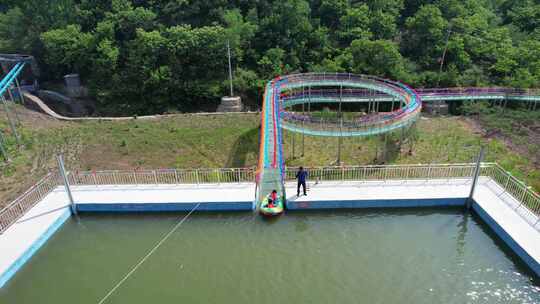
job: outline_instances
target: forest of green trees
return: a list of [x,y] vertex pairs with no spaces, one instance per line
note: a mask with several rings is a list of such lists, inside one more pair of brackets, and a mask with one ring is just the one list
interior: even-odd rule
[[[263,84],[274,76],[288,73],[313,71],[365,73],[400,80],[415,87],[484,86],[540,87],[540,3],[536,0],[284,0],[2,0],[0,6],[0,53],[25,53],[34,55],[39,63],[42,81],[59,81],[64,74],[78,72],[101,112],[111,114],[141,114],[204,110],[217,107],[220,97],[227,94],[227,69],[226,40],[230,41],[235,72],[235,88],[245,100],[254,104],[260,101]],[[441,74],[441,57],[446,46],[447,50]]]

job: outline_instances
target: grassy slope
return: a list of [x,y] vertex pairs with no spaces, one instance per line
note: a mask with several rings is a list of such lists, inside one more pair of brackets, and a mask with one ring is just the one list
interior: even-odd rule
[[[14,140],[10,137],[10,153],[15,156],[11,164],[2,168],[0,188],[0,202],[5,203],[38,179],[49,169],[55,167],[54,153],[64,152],[68,168],[85,170],[92,169],[162,168],[233,167],[255,166],[257,161],[259,134],[259,116],[254,114],[235,114],[224,116],[180,116],[151,121],[135,120],[123,122],[58,122],[31,111],[20,109],[25,147],[15,154]],[[418,140],[411,155],[407,154],[408,144],[403,145],[402,153],[389,141],[388,163],[468,162],[473,159],[482,143],[488,143],[489,149],[487,160],[498,162],[540,190],[540,171],[535,169],[528,159],[510,151],[502,142],[496,139],[484,139],[481,134],[474,134],[464,119],[452,117],[448,118],[422,118],[418,125]],[[337,138],[305,138],[304,157],[300,157],[301,145],[301,135],[295,135],[296,158],[292,159],[292,133],[284,132],[287,161],[288,165],[328,165],[335,161]],[[343,139],[342,162],[347,165],[374,163],[376,146],[381,143],[381,138]],[[0,128],[8,133],[4,112],[0,111]]]
[[491,107],[485,103],[475,103],[467,105],[465,108],[466,113],[470,114],[473,119],[479,123],[486,133],[491,134],[495,137],[504,138],[509,145],[522,154],[526,155],[534,161],[537,167],[540,167],[540,111],[528,111],[524,109],[509,109],[503,110],[497,107]]

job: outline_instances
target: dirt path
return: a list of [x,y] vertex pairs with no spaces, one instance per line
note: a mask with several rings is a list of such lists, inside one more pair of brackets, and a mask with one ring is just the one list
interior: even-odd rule
[[239,114],[253,114],[259,112],[214,112],[175,114],[148,115],[144,116],[136,116],[114,117],[69,117],[61,115],[55,112],[49,107],[38,97],[25,91],[24,96],[27,103],[30,102],[32,106],[37,106],[43,113],[47,114],[56,119],[66,121],[104,121],[102,120],[111,121],[123,121],[137,119],[157,119],[170,117],[190,115],[199,116],[212,116],[216,115]]
[[[461,119],[465,126],[473,132],[480,135],[484,138],[489,139],[496,139],[504,143],[507,148],[514,152],[527,157],[532,160],[534,165],[535,169],[540,169],[540,154],[531,154],[527,147],[516,143],[512,141],[510,137],[505,135],[501,130],[497,129],[486,129],[478,118],[464,116]],[[540,126],[532,126],[532,128],[529,128],[527,133],[528,141],[531,144],[540,146]]]

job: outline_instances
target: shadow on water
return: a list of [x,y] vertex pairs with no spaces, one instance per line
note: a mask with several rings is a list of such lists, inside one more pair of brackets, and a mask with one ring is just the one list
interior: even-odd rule
[[246,165],[247,158],[250,153],[257,154],[259,145],[259,136],[260,126],[249,130],[241,135],[236,141],[230,154],[227,162],[227,166],[232,168],[245,167]]
[[266,224],[276,224],[283,215],[279,215],[277,216],[260,216],[262,222],[264,222]]
[[464,260],[464,257],[466,242],[466,237],[468,229],[468,223],[471,215],[470,213],[465,211],[463,215],[462,219],[458,225],[459,230],[458,231],[457,240],[457,244],[456,248],[458,259]]

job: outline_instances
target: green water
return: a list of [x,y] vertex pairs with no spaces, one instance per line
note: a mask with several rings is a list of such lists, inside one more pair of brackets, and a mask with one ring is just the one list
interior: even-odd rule
[[[410,211],[376,211],[289,213],[273,221],[267,221],[251,214],[193,214],[105,303],[145,304],[150,303],[429,303],[540,303],[539,283],[487,229],[474,218],[455,210],[414,210]],[[68,303],[95,304],[176,224],[183,214],[162,215],[112,215],[82,216],[80,221],[70,220],[0,292],[0,303],[29,304],[43,303],[60,304]]]

